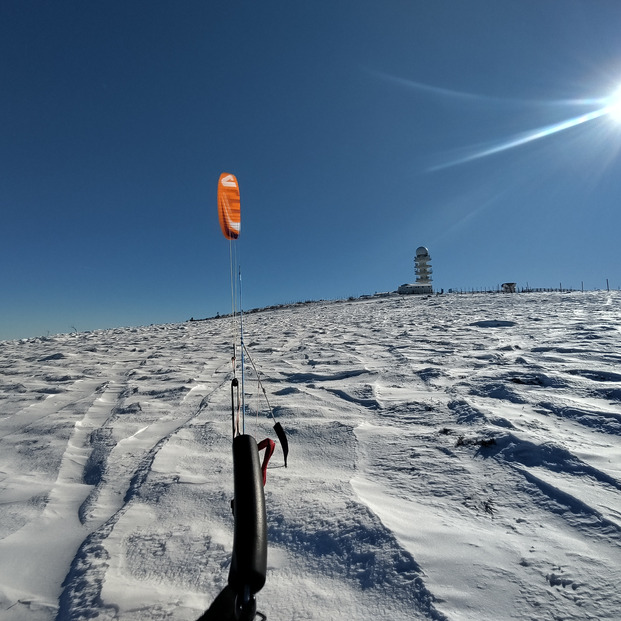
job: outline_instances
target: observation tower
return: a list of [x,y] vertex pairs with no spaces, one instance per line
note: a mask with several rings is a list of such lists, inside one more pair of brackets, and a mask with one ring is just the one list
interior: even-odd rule
[[416,256],[414,260],[415,265],[416,284],[430,285],[432,281],[432,270],[429,262],[431,259],[427,247],[419,246],[416,251]]
[[431,286],[432,279],[431,275],[432,271],[430,264],[431,258],[426,247],[421,246],[417,248],[416,255],[414,260],[415,264],[415,270],[416,282],[411,284],[404,284],[399,287],[397,291],[400,294],[433,294],[432,284]]

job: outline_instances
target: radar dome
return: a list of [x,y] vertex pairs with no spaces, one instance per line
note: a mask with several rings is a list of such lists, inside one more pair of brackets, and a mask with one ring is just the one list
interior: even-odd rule
[[418,247],[416,251],[416,256],[418,257],[425,256],[429,254],[428,250],[426,247],[420,246],[422,247]]

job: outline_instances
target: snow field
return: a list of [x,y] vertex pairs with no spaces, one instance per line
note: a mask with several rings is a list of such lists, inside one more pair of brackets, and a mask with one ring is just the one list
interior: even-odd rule
[[[276,417],[288,433],[291,453],[285,469],[279,447],[269,465],[266,490],[269,548],[267,584],[258,595],[259,609],[271,619],[568,619],[617,619],[621,604],[618,586],[621,576],[621,298],[617,293],[590,293],[396,297],[299,305],[246,314],[244,324],[247,347],[260,372]],[[228,318],[173,325],[103,331],[0,343],[0,618],[5,619],[196,619],[226,583],[232,543],[230,422],[231,328]],[[248,365],[246,432],[276,438],[263,411],[255,420],[256,381]]]

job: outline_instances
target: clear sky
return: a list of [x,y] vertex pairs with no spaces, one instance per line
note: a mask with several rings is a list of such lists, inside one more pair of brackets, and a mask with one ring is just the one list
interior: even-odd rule
[[133,0],[1,0],[0,5],[0,339],[200,318],[230,311],[229,250],[217,223],[216,192],[220,172],[235,173],[241,188],[242,232],[238,245],[246,308],[311,299],[329,299],[392,290],[413,279],[413,255],[419,244],[430,248],[436,289],[494,287],[507,280],[534,287],[604,288],[621,286],[621,124],[610,97],[621,85],[621,1],[612,0],[315,0],[311,2],[238,0],[234,2]]

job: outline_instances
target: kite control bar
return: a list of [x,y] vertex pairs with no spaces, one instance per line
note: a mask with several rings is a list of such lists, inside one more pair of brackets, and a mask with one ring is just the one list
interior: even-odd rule
[[237,435],[233,441],[234,499],[232,504],[234,516],[234,534],[232,558],[228,579],[228,584],[204,614],[198,621],[253,621],[257,615],[265,620],[265,616],[257,612],[255,595],[265,585],[267,566],[267,523],[263,484],[263,477],[256,440],[251,435]]
[[236,607],[237,620],[252,621],[256,613],[255,595],[265,585],[267,566],[267,523],[262,474],[257,444],[251,435],[238,435],[233,441],[234,493],[234,529],[233,552],[228,582],[236,594]]

